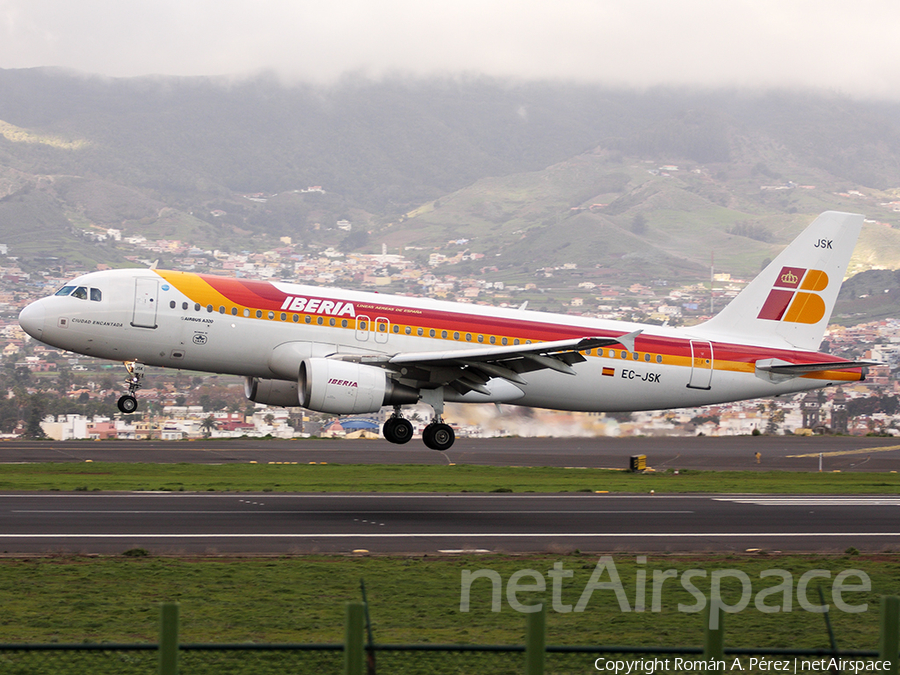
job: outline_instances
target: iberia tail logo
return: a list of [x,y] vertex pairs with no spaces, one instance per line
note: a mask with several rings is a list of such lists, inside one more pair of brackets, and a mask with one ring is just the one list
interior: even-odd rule
[[828,276],[824,271],[790,267],[784,267],[779,274],[758,316],[761,319],[798,323],[815,324],[824,317],[826,310],[825,302],[818,293],[828,286]]

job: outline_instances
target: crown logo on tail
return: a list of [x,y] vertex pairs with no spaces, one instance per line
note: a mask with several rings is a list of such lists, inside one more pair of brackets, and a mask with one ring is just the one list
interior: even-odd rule
[[815,324],[824,317],[826,310],[825,303],[818,291],[824,290],[828,284],[828,275],[822,270],[808,270],[801,268],[785,267],[778,276],[758,315],[759,319],[796,323]]
[[788,285],[795,286],[799,281],[799,279],[793,272],[789,271],[781,275],[781,280],[783,284]]

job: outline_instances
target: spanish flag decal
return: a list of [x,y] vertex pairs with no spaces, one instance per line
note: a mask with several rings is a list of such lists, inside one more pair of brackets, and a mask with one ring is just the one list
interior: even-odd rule
[[827,274],[820,270],[809,270],[792,267],[783,267],[758,316],[759,319],[809,324],[815,324],[824,317],[826,309],[824,300],[818,293],[826,288],[829,280]]
[[615,369],[611,367],[603,367],[602,371],[602,375],[605,376],[614,376],[615,372]]

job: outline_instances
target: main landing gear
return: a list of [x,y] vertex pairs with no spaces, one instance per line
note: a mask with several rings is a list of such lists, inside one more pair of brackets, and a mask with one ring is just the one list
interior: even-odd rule
[[383,424],[383,434],[386,440],[392,443],[399,444],[405,444],[412,438],[413,432],[412,424],[406,419],[402,417],[400,406],[395,406],[393,415]]
[[[446,451],[452,446],[455,440],[455,435],[451,427],[443,421],[442,417],[444,401],[442,389],[421,390],[421,400],[432,407],[434,411],[432,422],[426,426],[422,433],[422,440],[428,448],[440,451]],[[395,404],[393,415],[383,424],[383,435],[390,443],[401,444],[408,442],[413,434],[412,424],[402,416],[401,407]]]
[[137,390],[141,388],[144,374],[144,364],[133,362],[125,362],[125,366],[128,372],[128,376],[126,382],[128,385],[128,394],[121,396],[117,402],[117,406],[120,411],[124,413],[132,413],[136,411],[138,407],[138,401],[134,395]]
[[432,422],[426,426],[422,433],[422,440],[428,448],[440,451],[446,451],[452,446],[455,440],[455,435],[451,427],[442,420],[444,404],[442,387],[436,389],[422,389],[420,395],[422,401],[432,407],[434,412]]

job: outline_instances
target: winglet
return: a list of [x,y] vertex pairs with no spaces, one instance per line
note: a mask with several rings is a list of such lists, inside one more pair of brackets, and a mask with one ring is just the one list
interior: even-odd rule
[[637,336],[643,332],[642,329],[637,330],[621,336],[618,338],[618,342],[624,346],[625,346],[628,351],[635,352],[635,340]]

